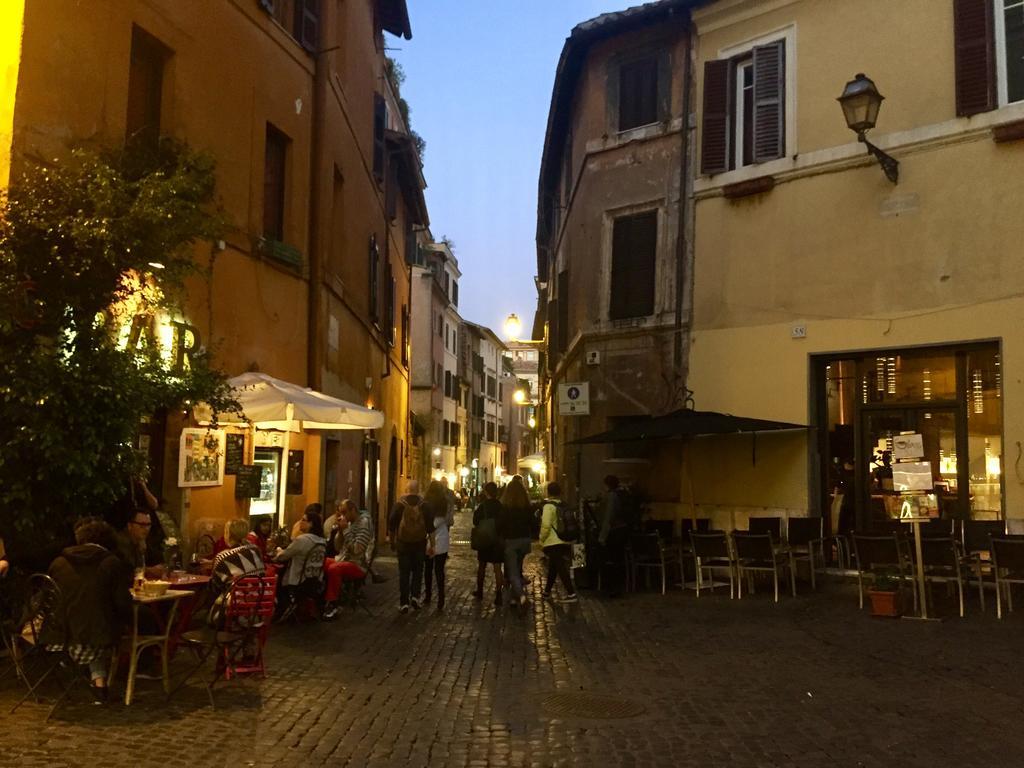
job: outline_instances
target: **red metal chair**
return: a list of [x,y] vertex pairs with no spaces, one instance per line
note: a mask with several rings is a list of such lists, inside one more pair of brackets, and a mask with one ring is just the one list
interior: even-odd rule
[[211,618],[206,628],[183,633],[181,643],[195,654],[198,663],[181,680],[170,695],[180,689],[205,663],[212,655],[216,661],[215,674],[206,686],[212,707],[214,705],[213,688],[220,679],[228,680],[241,674],[258,673],[265,678],[264,648],[274,611],[277,583],[275,576],[251,576],[236,579],[222,599],[218,600],[211,609]]

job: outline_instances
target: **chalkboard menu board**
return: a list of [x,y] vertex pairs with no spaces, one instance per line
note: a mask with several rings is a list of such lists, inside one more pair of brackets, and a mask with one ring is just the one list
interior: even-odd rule
[[225,467],[224,471],[226,475],[237,475],[244,462],[244,454],[245,436],[242,434],[228,434],[226,437],[226,446]]
[[236,475],[235,498],[242,499],[259,497],[261,494],[261,484],[263,467],[254,465],[244,465],[239,467]]
[[304,451],[300,450],[290,450],[288,453],[288,458],[286,488],[286,493],[290,495],[301,495],[303,491],[304,458]]

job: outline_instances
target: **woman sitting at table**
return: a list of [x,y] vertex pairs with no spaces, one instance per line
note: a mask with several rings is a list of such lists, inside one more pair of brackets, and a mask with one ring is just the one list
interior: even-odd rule
[[132,572],[118,555],[114,529],[102,520],[85,520],[75,528],[76,546],[66,548],[51,564],[48,573],[60,589],[60,601],[42,629],[40,640],[51,650],[66,650],[74,661],[83,665],[88,664],[93,688],[102,698],[106,698],[109,663],[124,626],[131,616],[131,591]]
[[248,540],[249,526],[245,519],[235,519],[227,522],[224,528],[224,539],[229,546],[215,556],[211,577],[211,587],[217,592],[225,592],[234,580],[246,576],[262,576],[265,572],[264,561],[259,549]]
[[[281,576],[278,605],[280,618],[285,618],[284,613],[294,611],[293,597],[296,588],[308,579],[323,580],[323,561],[326,542],[323,536],[323,526],[321,518],[317,511],[321,505],[316,504],[308,506],[302,518],[297,522],[295,530],[298,534],[284,550],[279,548],[274,558],[275,563],[286,564]],[[318,548],[319,557],[315,556],[313,551]]]
[[272,553],[268,553],[268,549],[271,535],[273,530],[273,518],[268,515],[252,518],[252,529],[247,536],[247,540],[259,549],[263,560],[266,561]]

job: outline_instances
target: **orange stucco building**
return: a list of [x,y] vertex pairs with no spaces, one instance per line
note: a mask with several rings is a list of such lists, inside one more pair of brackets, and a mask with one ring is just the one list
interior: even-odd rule
[[[287,525],[310,503],[354,496],[380,520],[408,468],[408,328],[410,275],[405,256],[406,241],[426,220],[420,164],[386,70],[383,32],[411,37],[405,0],[362,0],[344,3],[292,0],[107,0],[101,14],[62,0],[6,0],[0,20],[0,185],[32,156],[59,157],[79,145],[115,146],[143,130],[180,139],[217,160],[218,196],[231,228],[221,243],[198,248],[195,257],[211,269],[210,282],[192,284],[182,313],[195,342],[214,349],[216,365],[232,376],[253,370],[384,412],[384,427],[378,430],[312,431],[289,434],[286,447],[302,457],[279,456],[275,513]],[[209,488],[178,488],[179,435],[183,426],[195,426],[192,414],[161,415],[141,429],[140,448],[150,452],[153,488],[189,543],[206,531],[216,536],[224,519],[248,514],[254,501],[236,498],[234,475]],[[246,463],[281,447],[281,433],[242,430]],[[295,473],[285,489],[284,472],[289,463]]]

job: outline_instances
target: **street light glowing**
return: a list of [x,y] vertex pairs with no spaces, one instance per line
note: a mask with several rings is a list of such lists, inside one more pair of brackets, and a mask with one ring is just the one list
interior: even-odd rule
[[533,470],[538,474],[544,474],[546,468],[544,462],[537,462],[533,464]]
[[504,331],[507,339],[512,340],[518,340],[522,331],[522,324],[516,313],[511,313],[504,322]]
[[470,471],[468,467],[463,466],[459,471],[460,476],[463,478],[469,477]]
[[527,399],[527,393],[522,389],[516,389],[513,395],[513,398],[516,403],[521,405],[525,403]]
[[536,427],[537,423],[535,418],[531,416],[528,420],[528,426],[532,429]]
[[442,452],[440,447],[435,447],[432,452],[434,457],[440,457]]

